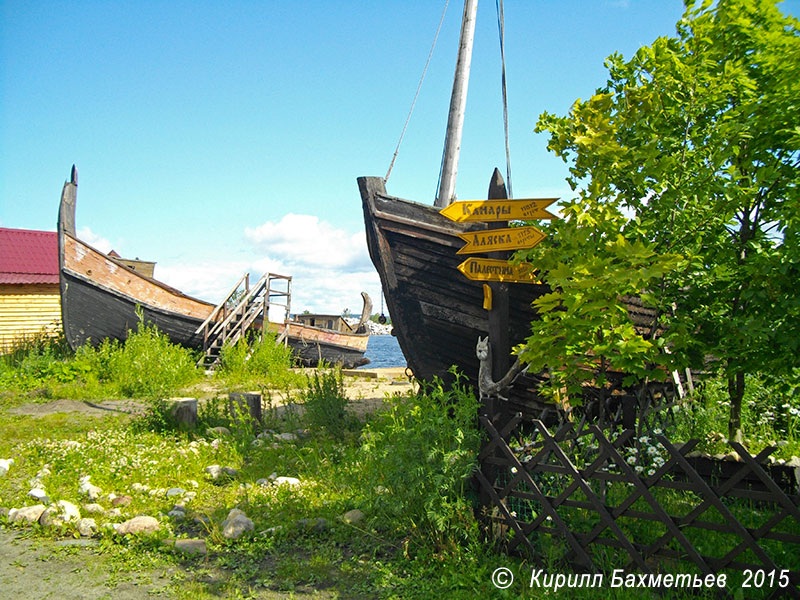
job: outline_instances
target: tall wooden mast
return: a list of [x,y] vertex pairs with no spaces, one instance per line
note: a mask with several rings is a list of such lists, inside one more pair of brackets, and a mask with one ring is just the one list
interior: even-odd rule
[[456,179],[467,95],[478,0],[466,0],[463,15],[458,56],[451,99],[447,128],[440,186],[434,205],[441,208],[447,206],[454,200]]

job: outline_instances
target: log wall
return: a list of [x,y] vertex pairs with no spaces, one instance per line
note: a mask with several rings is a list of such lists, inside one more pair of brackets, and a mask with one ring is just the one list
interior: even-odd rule
[[36,284],[20,285],[0,284],[0,353],[10,350],[16,342],[35,337],[42,334],[57,335],[62,329],[59,288],[58,284]]

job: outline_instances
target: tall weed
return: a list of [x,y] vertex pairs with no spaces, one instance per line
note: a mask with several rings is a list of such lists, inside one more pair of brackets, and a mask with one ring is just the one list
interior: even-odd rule
[[158,399],[172,395],[184,386],[200,378],[200,372],[196,369],[194,356],[190,350],[171,343],[166,335],[158,330],[155,325],[140,321],[136,332],[132,332],[122,346],[111,342],[108,346],[101,345],[98,351],[97,366],[108,378],[123,396],[150,399]]
[[361,450],[364,463],[364,475],[366,502],[372,504],[372,509],[395,534],[409,535],[409,540],[423,547],[433,543],[437,551],[454,551],[463,543],[473,540],[476,526],[471,504],[466,497],[468,480],[474,471],[481,437],[477,424],[478,401],[456,373],[456,382],[446,390],[440,381],[426,387],[417,395],[398,396],[391,410],[381,413],[365,428]]
[[220,364],[216,375],[230,385],[237,386],[253,386],[285,388],[299,386],[303,378],[291,371],[293,364],[293,356],[290,349],[281,344],[277,344],[275,333],[264,332],[263,340],[251,334],[232,345],[227,344],[221,349]]
[[357,425],[357,419],[345,411],[348,400],[345,393],[341,368],[337,367],[332,369],[324,368],[316,370],[312,376],[307,376],[307,388],[302,394],[302,399],[305,410],[305,419],[309,426],[316,429],[323,429],[333,434],[338,434]]

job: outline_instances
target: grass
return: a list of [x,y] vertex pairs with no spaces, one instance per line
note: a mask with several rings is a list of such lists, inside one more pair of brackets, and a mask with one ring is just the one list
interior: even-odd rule
[[[192,357],[164,345],[159,333],[144,327],[123,344],[107,344],[70,353],[54,345],[35,345],[0,360],[0,381],[5,382],[5,407],[69,393],[82,398],[116,397],[132,394],[151,399],[149,412],[142,417],[121,416],[101,418],[60,414],[37,417],[1,413],[0,457],[16,460],[0,483],[0,506],[15,507],[33,503],[25,496],[34,477],[48,470],[40,479],[51,498],[85,504],[78,491],[78,479],[86,475],[105,492],[132,497],[124,513],[155,515],[164,526],[155,538],[120,538],[104,526],[119,519],[101,516],[98,551],[114,584],[158,569],[171,571],[165,594],[179,598],[266,598],[313,592],[328,598],[532,598],[541,593],[528,587],[533,565],[521,557],[510,557],[497,550],[508,535],[501,530],[487,540],[475,517],[476,497],[469,483],[482,437],[476,421],[477,401],[465,384],[428,386],[421,394],[386,398],[383,410],[358,421],[348,410],[341,372],[329,368],[303,375],[290,370],[290,359],[270,340],[226,348],[222,369],[210,382],[186,363]],[[785,441],[782,452],[797,453],[797,426],[788,418],[762,418],[770,407],[791,418],[796,396],[784,395],[779,403],[765,383],[753,382],[745,413],[753,446],[775,440]],[[724,431],[727,415],[718,384],[707,383],[692,410],[678,415],[675,436],[702,436],[709,452],[719,447],[713,432]],[[171,395],[199,382],[215,384],[224,393],[201,404],[199,426],[193,431],[177,431],[157,408],[161,392]],[[225,392],[249,390],[280,391],[291,407],[268,405],[263,425],[231,420]],[[243,510],[255,522],[255,532],[234,541],[223,538],[221,523],[234,506]],[[561,540],[542,538],[537,542],[550,573],[571,573]],[[161,544],[163,538],[198,536],[205,538],[209,557],[180,556]],[[183,522],[167,516],[177,499],[165,496],[175,486],[192,493]],[[497,590],[490,579],[500,566],[509,568],[518,580],[507,590]],[[653,541],[662,531],[659,525],[625,524],[642,541]],[[212,464],[236,468],[237,475],[212,482],[203,469]],[[299,478],[301,484],[294,488],[256,483],[272,474]],[[551,591],[548,597],[598,598],[598,589]],[[69,525],[61,531],[30,529],[39,538],[76,535]],[[349,526],[339,518],[356,507],[367,515],[363,521]],[[567,512],[576,526],[589,527],[590,517],[579,509]],[[629,590],[611,590],[606,581],[602,598],[635,598]],[[609,570],[619,567],[619,555],[610,551],[598,561]],[[266,430],[303,434],[288,440],[257,436]],[[297,525],[302,519],[325,519],[326,526],[318,529]],[[758,506],[734,506],[737,516],[757,515]],[[231,435],[207,434],[208,427],[227,426]],[[127,370],[149,374],[150,380],[137,383]],[[681,494],[672,493],[675,508],[683,501]],[[154,362],[168,363],[163,370],[151,368]],[[720,542],[710,535],[704,540],[711,546]],[[681,572],[678,563],[666,570]]]

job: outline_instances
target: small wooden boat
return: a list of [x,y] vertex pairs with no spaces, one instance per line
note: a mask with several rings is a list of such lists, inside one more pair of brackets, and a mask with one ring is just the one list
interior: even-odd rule
[[328,364],[338,364],[347,369],[355,368],[370,363],[369,359],[364,356],[367,348],[370,332],[366,325],[372,310],[372,302],[366,292],[362,292],[363,306],[359,322],[352,327],[340,315],[300,314],[287,323],[288,331],[288,342],[298,360],[305,366],[316,366],[322,361]]
[[202,348],[204,338],[195,331],[215,308],[214,304],[191,297],[163,283],[139,273],[77,238],[75,230],[75,214],[77,190],[77,171],[73,165],[70,181],[64,183],[59,210],[58,233],[61,306],[62,319],[66,340],[73,349],[88,343],[96,345],[106,338],[125,340],[131,330],[135,330],[139,321],[137,309],[141,311],[144,320],[154,324],[175,343],[192,348]]
[[[241,316],[247,314],[249,319],[245,324],[237,316],[236,308],[227,309],[231,295],[218,305],[194,298],[164,283],[136,271],[114,257],[101,252],[77,238],[75,228],[75,214],[77,190],[77,171],[73,165],[70,181],[64,183],[59,210],[58,232],[61,310],[65,337],[73,349],[88,343],[96,345],[106,338],[126,340],[131,330],[136,330],[141,315],[144,321],[153,324],[173,342],[186,347],[207,350],[215,343],[235,342],[249,328],[261,328],[267,311],[258,312],[256,304],[264,300],[268,302],[270,274],[262,278],[267,284],[256,299],[257,294],[247,294],[248,307],[242,306]],[[351,331],[340,331],[289,321],[269,324],[270,329],[282,334],[300,362],[307,366],[316,366],[320,360],[350,368],[370,362],[364,357],[369,335],[364,325],[372,305],[364,293],[364,308],[360,325]],[[214,331],[223,332],[219,338],[213,339],[207,334]],[[275,276],[286,281],[292,277]]]

